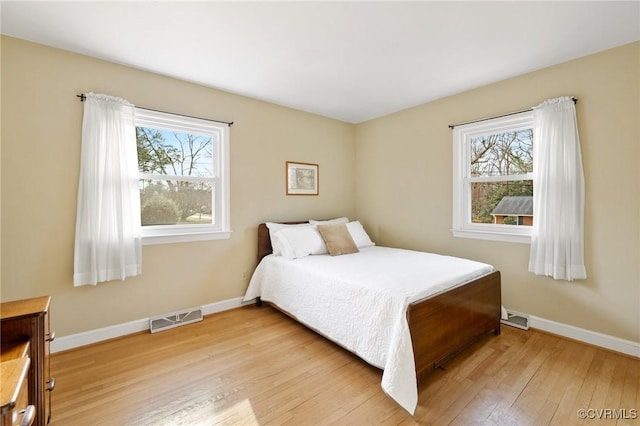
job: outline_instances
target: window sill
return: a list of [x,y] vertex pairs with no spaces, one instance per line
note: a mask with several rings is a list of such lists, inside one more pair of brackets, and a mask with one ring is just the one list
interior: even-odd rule
[[191,242],[216,240],[229,239],[231,235],[231,231],[211,231],[209,232],[192,232],[166,233],[164,234],[158,233],[143,235],[142,240],[142,246],[150,245]]
[[531,235],[529,234],[516,233],[500,232],[494,232],[478,230],[460,229],[450,229],[455,237],[488,240],[495,241],[519,243],[526,244],[530,244],[531,240]]

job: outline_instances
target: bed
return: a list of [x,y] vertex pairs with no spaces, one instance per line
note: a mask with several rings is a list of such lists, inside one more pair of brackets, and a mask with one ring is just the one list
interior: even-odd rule
[[[500,334],[501,294],[500,273],[490,265],[447,256],[371,245],[360,247],[357,253],[341,256],[318,255],[292,259],[274,255],[268,226],[263,223],[258,226],[258,265],[252,277],[244,299],[266,302],[362,358],[367,362],[383,370],[382,389],[412,415],[417,405],[417,385],[430,372],[487,333]],[[424,289],[417,276],[430,275],[432,270],[439,271]],[[286,222],[287,225],[302,225],[308,222]]]

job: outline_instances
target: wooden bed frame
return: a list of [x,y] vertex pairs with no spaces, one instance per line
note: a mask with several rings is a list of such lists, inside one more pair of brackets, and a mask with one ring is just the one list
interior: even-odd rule
[[[430,372],[445,362],[482,336],[489,332],[499,335],[501,330],[501,279],[499,270],[443,293],[412,303],[407,309],[407,318],[411,334],[418,384]],[[272,253],[268,227],[263,223],[258,226],[258,263],[264,257]],[[307,222],[282,222],[288,224],[298,224]],[[258,297],[257,304],[263,303]],[[275,304],[269,303],[280,310]]]

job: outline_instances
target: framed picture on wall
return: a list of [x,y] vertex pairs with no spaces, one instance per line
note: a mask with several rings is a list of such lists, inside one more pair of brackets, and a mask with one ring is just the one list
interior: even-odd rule
[[318,164],[294,162],[286,161],[286,195],[319,195],[319,168]]

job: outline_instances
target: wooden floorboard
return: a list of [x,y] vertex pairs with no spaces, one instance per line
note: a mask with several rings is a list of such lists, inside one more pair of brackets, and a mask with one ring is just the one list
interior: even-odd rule
[[[382,372],[272,308],[249,306],[212,315],[200,322],[153,334],[141,333],[52,355],[50,368],[57,384],[52,396],[52,426],[99,425],[113,426],[234,425],[366,425],[370,424],[393,425],[561,425],[586,424],[609,425],[640,425],[640,360],[534,330],[525,331],[505,326],[500,336],[488,335],[429,375],[419,388],[419,404],[414,417],[409,415],[384,393],[380,386]],[[587,420],[580,417],[580,409],[586,410]]]

